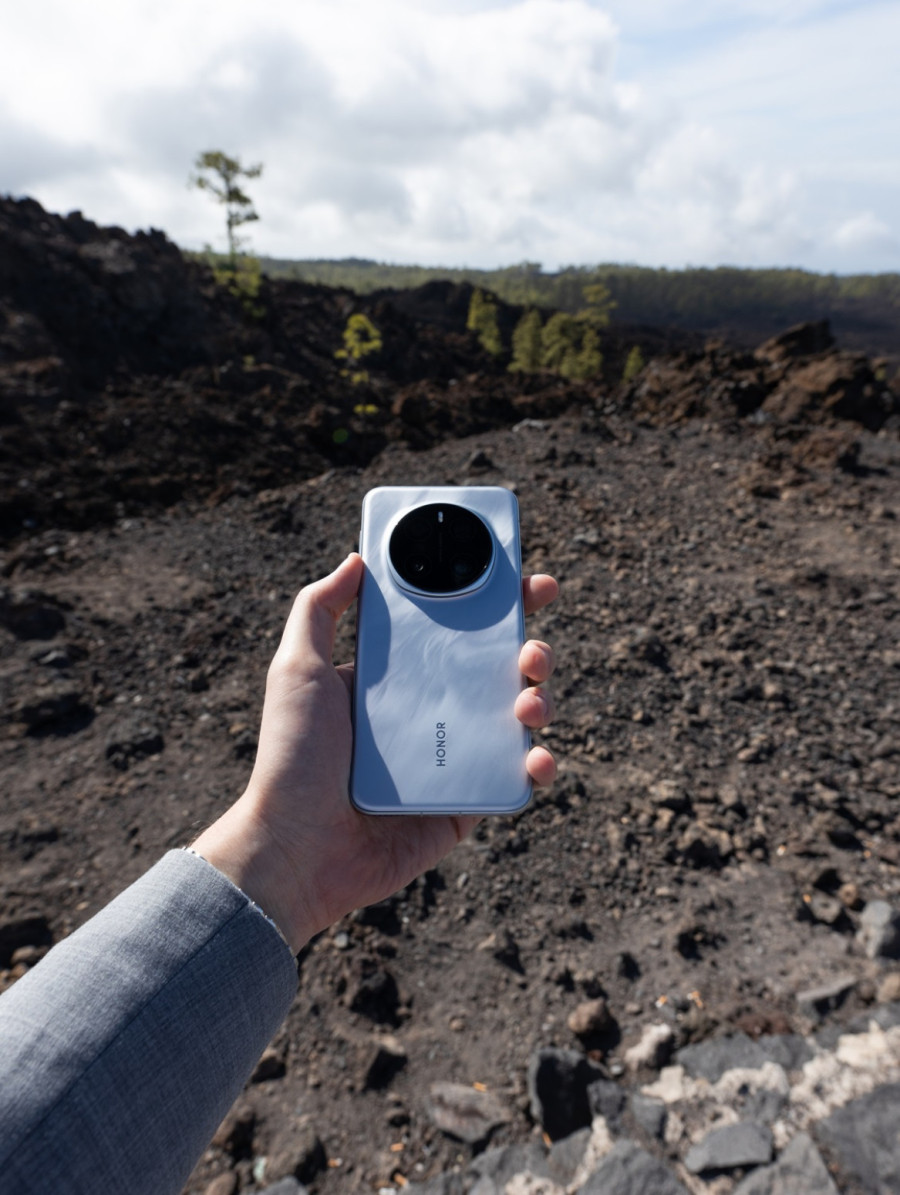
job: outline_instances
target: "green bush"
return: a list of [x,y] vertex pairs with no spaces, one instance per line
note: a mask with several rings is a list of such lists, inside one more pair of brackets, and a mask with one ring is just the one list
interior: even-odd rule
[[467,320],[467,329],[477,333],[479,342],[486,351],[493,355],[499,355],[502,351],[502,346],[497,319],[496,303],[492,297],[486,295],[480,288],[476,288],[471,297]]
[[[353,385],[369,381],[369,372],[361,367],[361,362],[366,356],[380,351],[383,346],[383,341],[380,333],[369,317],[362,313],[355,313],[349,317],[343,333],[343,347],[335,351],[335,357],[348,363],[348,368],[341,371],[343,377],[348,377]],[[365,407],[372,404],[360,404]]]

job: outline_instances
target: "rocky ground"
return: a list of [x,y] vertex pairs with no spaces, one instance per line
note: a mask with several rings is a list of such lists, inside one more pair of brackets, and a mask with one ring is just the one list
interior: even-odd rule
[[[746,354],[718,346],[657,358],[630,388],[500,376],[464,336],[393,315],[412,347],[372,380],[380,414],[361,420],[327,353],[279,314],[240,358],[218,359],[219,298],[185,293],[207,360],[186,360],[173,316],[168,373],[151,375],[126,336],[98,381],[77,367],[84,328],[69,333],[33,283],[34,267],[96,271],[103,252],[120,266],[147,246],[45,215],[4,209],[20,258],[4,281],[0,498],[6,537],[0,605],[3,801],[0,811],[0,968],[6,985],[171,846],[183,845],[238,794],[250,773],[266,668],[294,593],[354,547],[362,495],[375,484],[473,482],[513,486],[521,502],[525,569],[554,572],[563,593],[528,629],[556,646],[559,718],[544,738],[560,758],[560,780],[517,819],[489,819],[439,867],[385,903],[356,913],[312,943],[300,959],[298,996],[289,1018],[186,1189],[211,1195],[306,1185],[318,1195],[426,1185],[427,1192],[686,1191],[892,1191],[900,1181],[891,1083],[898,1079],[900,800],[900,448],[896,397],[863,357],[838,353],[818,325]],[[349,298],[308,288],[288,293],[338,335]],[[162,271],[184,269],[163,247],[132,273],[158,282],[157,332],[169,311]],[[858,1101],[882,1134],[871,1174],[859,1160]],[[120,273],[89,277],[126,326]],[[352,620],[346,621],[338,653],[352,655]]]

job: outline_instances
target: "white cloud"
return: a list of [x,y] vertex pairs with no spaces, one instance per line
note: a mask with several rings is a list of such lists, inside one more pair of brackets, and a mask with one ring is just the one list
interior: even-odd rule
[[836,229],[833,239],[838,248],[852,254],[886,259],[888,264],[883,267],[900,264],[900,239],[888,224],[870,212],[862,212],[845,221]]
[[378,6],[354,0],[220,0],[214,7],[200,0],[90,0],[88,13],[49,1],[41,6],[18,6],[7,15],[0,52],[0,101],[10,117],[0,135],[0,188],[31,193],[53,208],[81,207],[95,219],[131,226],[160,226],[185,245],[219,238],[219,219],[206,197],[184,185],[195,154],[214,146],[266,164],[264,177],[249,186],[262,219],[251,231],[257,250],[285,256],[370,256],[399,261],[490,264],[525,258],[547,263],[628,259],[653,264],[805,264],[849,269],[896,244],[897,170],[886,168],[884,147],[895,133],[898,102],[887,32],[900,30],[894,5],[816,0],[736,0],[725,13],[715,0],[522,0],[383,0]]

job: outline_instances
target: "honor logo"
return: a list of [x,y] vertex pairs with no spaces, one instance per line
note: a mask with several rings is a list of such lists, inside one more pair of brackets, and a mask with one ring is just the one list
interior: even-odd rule
[[435,762],[437,767],[446,767],[446,724],[442,722],[436,723],[435,744]]

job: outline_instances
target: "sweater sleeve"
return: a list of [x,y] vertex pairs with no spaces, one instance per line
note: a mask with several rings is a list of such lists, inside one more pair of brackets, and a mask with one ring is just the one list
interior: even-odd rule
[[188,852],[172,851],[96,916],[62,942],[0,998],[0,1187],[21,1195],[115,1191],[152,1195],[179,1191],[288,1010],[298,986],[295,961],[280,934],[243,893],[205,860]]

